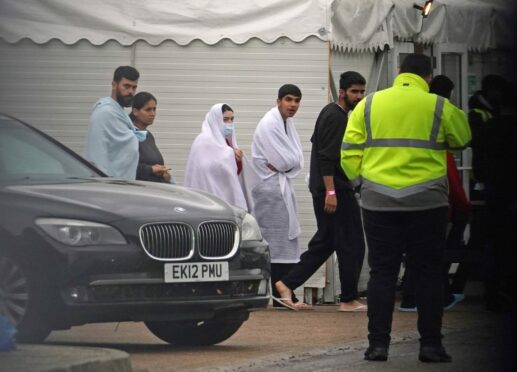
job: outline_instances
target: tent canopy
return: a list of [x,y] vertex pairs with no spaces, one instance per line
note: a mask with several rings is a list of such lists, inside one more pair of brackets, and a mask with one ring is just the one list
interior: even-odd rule
[[490,48],[503,47],[515,47],[512,23],[515,12],[515,6],[512,0],[434,0],[431,12],[427,18],[423,18],[418,9],[412,8],[414,4],[424,5],[425,0],[361,0],[357,1],[341,0],[334,0],[331,5],[332,9],[331,26],[332,24],[331,40],[333,48],[345,50],[358,50],[383,48],[385,44],[392,48],[394,40],[411,41],[427,44],[444,43],[455,43],[466,44],[468,49],[482,51]]
[[269,44],[283,36],[298,43],[311,35],[330,42],[333,48],[339,50],[374,50],[393,45],[394,40],[403,40],[427,43],[464,43],[472,50],[485,50],[489,48],[512,46],[512,13],[508,8],[513,6],[513,0],[435,0],[431,14],[425,20],[412,5],[425,0],[234,0],[204,1],[186,0],[173,2],[165,0],[92,0],[80,2],[65,0],[0,0],[0,37],[11,44],[26,38],[40,44],[56,38],[67,44],[73,44],[84,38],[96,46],[113,39],[123,45],[130,45],[139,40],[144,40],[152,45],[157,45],[166,40],[171,40],[181,45],[186,45],[197,39],[209,45],[228,39],[238,44],[246,43],[250,38],[258,38]]

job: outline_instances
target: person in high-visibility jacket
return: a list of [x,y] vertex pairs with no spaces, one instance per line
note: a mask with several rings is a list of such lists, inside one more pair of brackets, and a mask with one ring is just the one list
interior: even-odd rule
[[369,253],[370,277],[367,290],[368,296],[368,316],[369,346],[365,354],[365,360],[387,361],[395,294],[396,282],[403,254],[406,253],[406,264],[415,271],[416,304],[418,309],[418,329],[421,335],[419,359],[424,362],[449,362],[453,359],[446,352],[442,344],[441,325],[443,312],[442,303],[442,263],[444,252],[448,212],[448,188],[446,172],[446,150],[461,150],[467,146],[471,138],[471,134],[466,115],[446,99],[430,93],[428,84],[432,76],[431,58],[418,54],[409,54],[401,64],[400,71],[392,87],[369,95],[359,103],[349,119],[341,150],[341,166],[350,180],[361,187],[361,207],[363,211],[363,220]]

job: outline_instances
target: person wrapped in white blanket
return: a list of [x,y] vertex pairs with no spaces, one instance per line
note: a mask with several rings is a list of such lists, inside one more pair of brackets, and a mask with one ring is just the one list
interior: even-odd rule
[[[300,90],[296,85],[286,84],[280,88],[278,94],[277,105],[265,114],[258,124],[253,137],[252,146],[252,158],[254,168],[260,179],[259,183],[253,188],[252,193],[255,208],[254,212],[263,236],[269,244],[271,256],[271,280],[273,284],[282,278],[299,259],[300,251],[298,239],[300,228],[297,212],[297,205],[292,180],[299,175],[304,166],[303,154],[299,137],[294,125],[293,117],[299,108],[302,95]],[[281,302],[278,293],[273,285],[273,297],[277,302]],[[293,295],[292,302],[299,302]]]
[[212,106],[206,116],[202,126],[201,133],[197,136],[192,145],[185,172],[184,186],[195,188],[215,195],[230,204],[237,206],[250,212],[252,211],[252,203],[250,194],[247,190],[244,178],[254,171],[251,166],[246,160],[242,151],[238,146],[236,136],[234,122],[234,112],[228,104],[219,103]]

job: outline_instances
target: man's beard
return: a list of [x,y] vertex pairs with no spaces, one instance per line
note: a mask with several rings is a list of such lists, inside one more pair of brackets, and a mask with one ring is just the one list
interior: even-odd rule
[[129,107],[132,105],[133,101],[133,95],[122,96],[118,90],[117,90],[116,94],[117,102],[123,107]]
[[345,92],[344,99],[344,100],[348,109],[351,110],[353,110],[356,106],[360,100],[352,101],[349,99],[347,94]]

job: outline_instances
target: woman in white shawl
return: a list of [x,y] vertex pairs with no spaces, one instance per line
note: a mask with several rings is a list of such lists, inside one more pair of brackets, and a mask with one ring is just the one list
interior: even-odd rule
[[[253,199],[255,206],[255,216],[260,226],[264,238],[268,241],[271,255],[271,280],[273,284],[279,280],[299,261],[300,253],[298,238],[300,231],[300,227],[297,214],[297,206],[292,181],[301,171],[303,167],[303,154],[298,134],[294,126],[293,118],[299,107],[301,99],[301,91],[295,85],[287,84],[279,88],[277,106],[266,113],[257,126],[253,139],[252,146],[253,166],[261,181],[252,190]],[[290,301],[297,302],[296,298],[290,299],[281,299],[273,285],[273,298],[284,305]]]
[[190,187],[202,190],[217,196],[230,204],[240,207],[251,212],[251,206],[246,199],[246,192],[241,182],[240,176],[245,166],[243,152],[238,148],[235,131],[233,110],[226,104],[218,103],[213,106],[207,114],[203,123],[201,133],[197,136],[192,145],[185,172],[184,186]]

